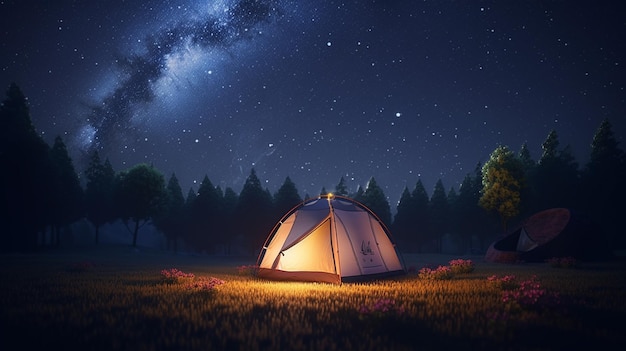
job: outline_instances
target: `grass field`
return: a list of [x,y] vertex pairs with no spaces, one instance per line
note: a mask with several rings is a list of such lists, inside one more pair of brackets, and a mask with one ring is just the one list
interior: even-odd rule
[[[406,276],[377,282],[334,285],[310,283],[266,282],[239,271],[238,267],[255,264],[255,257],[222,257],[177,255],[144,249],[109,247],[76,251],[62,251],[25,255],[0,255],[0,350],[48,349],[111,350],[426,350],[434,349],[529,350],[567,350],[588,347],[603,349],[626,343],[624,323],[626,315],[626,265],[624,261],[580,264],[575,268],[556,268],[546,263],[506,265],[482,262],[482,256],[404,255],[405,265],[416,269]],[[423,267],[437,267],[457,258],[471,259],[475,267],[471,273],[457,274],[446,280],[420,278],[417,272]],[[195,276],[166,282],[161,271],[173,268]],[[505,285],[506,276],[518,284]]]

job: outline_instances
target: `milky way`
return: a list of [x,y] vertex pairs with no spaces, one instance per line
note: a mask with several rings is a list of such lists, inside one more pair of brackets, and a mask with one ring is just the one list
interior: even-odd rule
[[66,140],[79,171],[84,169],[87,152],[97,150],[120,171],[140,162],[152,163],[168,177],[175,172],[184,190],[197,187],[206,174],[215,185],[240,190],[252,167],[272,193],[290,176],[304,197],[334,187],[343,176],[352,192],[374,176],[394,206],[405,186],[412,189],[419,178],[430,193],[439,178],[447,189],[455,187],[501,143],[516,151],[526,142],[535,161],[541,156],[541,144],[551,130],[557,130],[561,148],[570,145],[581,167],[586,162],[593,133],[603,119],[608,117],[622,146],[626,128],[625,22],[618,2],[534,2],[352,1],[338,2],[274,0],[166,1],[134,2],[0,2],[2,41],[0,77],[5,84],[15,80],[29,98],[34,125],[50,143],[57,134]]

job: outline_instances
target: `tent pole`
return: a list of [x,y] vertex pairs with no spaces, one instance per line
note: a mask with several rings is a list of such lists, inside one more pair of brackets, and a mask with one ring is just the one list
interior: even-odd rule
[[338,241],[336,223],[335,219],[334,210],[332,206],[332,202],[333,194],[329,193],[327,197],[329,208],[329,212],[331,223],[330,222],[331,232],[331,248],[333,251],[333,259],[335,267],[335,270],[339,277],[341,284],[341,274],[340,261],[338,247]]

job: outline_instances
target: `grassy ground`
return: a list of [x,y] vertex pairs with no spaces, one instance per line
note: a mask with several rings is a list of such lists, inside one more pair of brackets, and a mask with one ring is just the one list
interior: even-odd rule
[[[626,342],[623,325],[626,315],[626,262],[620,261],[607,263],[581,264],[576,268],[555,268],[546,263],[506,265],[483,262],[481,256],[467,257],[436,255],[404,255],[405,265],[416,269],[409,275],[391,280],[336,286],[326,284],[270,282],[239,273],[238,267],[255,263],[255,257],[221,257],[177,255],[144,249],[133,250],[122,246],[22,255],[0,255],[0,350],[53,348],[91,350],[131,349],[136,350],[420,350],[427,349],[561,350],[584,347],[599,349]],[[450,280],[424,280],[417,275],[420,268],[444,265],[456,258],[471,259],[475,265],[474,272],[454,275]],[[504,276],[514,276],[517,282],[535,282],[534,291],[544,292],[535,302],[523,300],[524,288],[507,288],[497,281]],[[175,268],[195,276],[171,282],[164,281],[161,270]],[[212,276],[224,282],[210,289],[205,285]]]

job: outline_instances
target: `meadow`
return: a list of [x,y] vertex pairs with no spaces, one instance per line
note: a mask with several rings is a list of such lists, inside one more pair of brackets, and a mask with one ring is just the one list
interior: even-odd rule
[[[26,254],[0,255],[0,350],[60,349],[67,350],[415,350],[487,349],[492,350],[565,350],[586,347],[600,349],[626,343],[624,324],[626,313],[626,262],[578,263],[572,267],[542,263],[505,265],[484,262],[481,256],[461,257],[438,255],[403,255],[410,272],[405,276],[365,283],[345,283],[341,286],[313,283],[276,282],[257,279],[251,272],[256,257],[228,257],[194,256],[116,247]],[[472,269],[464,272],[449,272],[451,259],[472,263]]]

